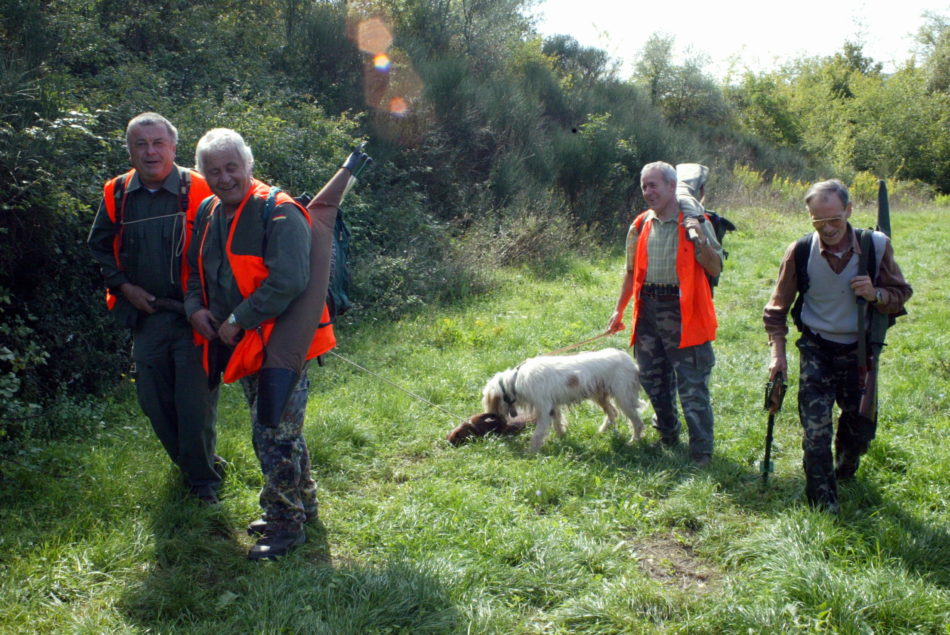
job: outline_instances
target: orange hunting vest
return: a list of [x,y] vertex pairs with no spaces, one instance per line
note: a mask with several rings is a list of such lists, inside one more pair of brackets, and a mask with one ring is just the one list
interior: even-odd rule
[[[680,291],[679,301],[681,313],[681,336],[679,349],[715,340],[717,323],[710,287],[705,271],[695,258],[695,245],[687,239],[680,212],[678,227],[678,244],[676,260],[676,268]],[[631,341],[631,347],[635,342],[636,324],[639,312],[639,298],[646,276],[648,260],[647,241],[652,224],[652,219],[644,221],[644,212],[633,222],[640,230],[636,248],[633,293],[633,311]]]
[[[253,196],[266,200],[270,191],[269,186],[255,179],[235,213],[232,220],[226,243],[226,255],[240,293],[246,300],[270,274],[262,255],[240,254],[234,253],[232,249],[233,238],[249,199]],[[263,367],[265,349],[277,319],[272,318],[262,323],[257,329],[247,330],[234,349],[223,375],[223,381],[227,384],[259,371]],[[308,349],[306,359],[312,359],[326,353],[336,346],[336,342],[328,309],[324,306],[320,327],[316,331]],[[213,215],[220,209],[220,200],[216,196],[210,201],[208,216],[203,229],[199,246],[197,263],[205,307],[209,306],[203,261],[204,248]],[[311,220],[309,212],[285,192],[277,192],[276,205],[291,203],[301,211],[309,224]],[[203,359],[206,372],[210,372],[208,357],[209,345],[205,339],[195,332],[195,339],[204,345]],[[247,217],[244,222],[262,222],[259,218]]]
[[[212,194],[203,176],[193,170],[175,167],[179,172],[179,211],[185,212],[184,237],[184,248],[182,252],[181,273],[180,282],[184,294],[187,290],[187,282],[190,270],[187,259],[188,247],[190,243],[196,212],[201,202]],[[113,251],[117,267],[121,270],[120,252],[124,225],[123,226],[126,197],[128,193],[127,187],[136,170],[133,169],[126,173],[110,179],[103,188],[103,198],[107,213],[113,224],[119,223],[113,242]],[[114,308],[117,298],[107,288],[106,293],[106,301],[109,311]],[[117,184],[121,189],[121,201],[116,205],[116,190]]]

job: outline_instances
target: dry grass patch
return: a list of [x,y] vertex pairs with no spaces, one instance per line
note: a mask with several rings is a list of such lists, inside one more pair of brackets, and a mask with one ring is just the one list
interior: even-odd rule
[[697,595],[702,595],[716,590],[722,575],[719,571],[697,556],[693,548],[680,534],[667,533],[652,536],[632,542],[641,570],[651,579],[667,586],[674,586],[685,592]]

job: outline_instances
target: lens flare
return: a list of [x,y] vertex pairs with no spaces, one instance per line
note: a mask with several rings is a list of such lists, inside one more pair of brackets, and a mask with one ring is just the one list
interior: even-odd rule
[[393,40],[391,33],[385,23],[380,18],[374,17],[363,21],[358,24],[356,36],[357,44],[360,50],[373,55],[384,54],[392,44]]
[[389,111],[393,116],[402,117],[408,114],[409,110],[408,102],[402,97],[393,97],[389,103]]
[[373,64],[376,69],[381,72],[388,72],[392,66],[392,62],[388,55],[384,54],[377,54],[373,59]]

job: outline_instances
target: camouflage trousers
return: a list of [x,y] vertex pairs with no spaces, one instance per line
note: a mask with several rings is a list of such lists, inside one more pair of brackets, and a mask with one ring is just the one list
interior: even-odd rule
[[841,410],[834,442],[835,453],[840,461],[842,456],[858,457],[866,453],[876,433],[876,421],[857,416],[861,396],[858,381],[857,344],[837,344],[808,333],[802,335],[796,344],[800,352],[800,384],[798,396],[798,408],[803,431],[803,466],[806,477],[806,496],[811,503],[837,503],[837,488],[832,451],[833,419],[833,408],[836,403]]
[[264,483],[259,500],[264,513],[265,520],[299,527],[307,517],[315,514],[317,508],[316,485],[311,476],[311,465],[309,452],[303,434],[303,428],[309,388],[309,381],[305,367],[300,379],[290,397],[277,426],[271,427],[260,424],[257,413],[258,374],[240,379],[251,411],[253,444],[264,478]]
[[639,366],[641,383],[651,402],[656,415],[655,426],[663,439],[671,440],[677,438],[681,429],[676,402],[678,392],[689,434],[689,452],[694,457],[713,454],[714,420],[709,389],[709,381],[715,358],[711,342],[679,349],[681,334],[681,316],[678,298],[653,298],[641,294],[639,300],[639,313],[636,325],[636,340],[634,355]]

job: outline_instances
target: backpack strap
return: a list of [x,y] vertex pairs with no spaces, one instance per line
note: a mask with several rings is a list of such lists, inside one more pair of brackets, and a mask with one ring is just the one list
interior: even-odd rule
[[278,187],[272,186],[261,212],[261,221],[265,226],[267,222],[271,218],[276,207],[276,200],[277,194],[282,190]]
[[803,323],[801,319],[801,313],[804,301],[804,295],[808,288],[810,283],[807,268],[814,233],[809,233],[797,240],[795,244],[793,257],[796,269],[797,291],[797,297],[792,307],[791,312],[794,323],[799,331],[803,331]]
[[187,213],[189,202],[189,195],[191,184],[191,173],[189,169],[178,167],[179,177],[179,195],[178,199],[179,205],[179,211],[183,213]]

